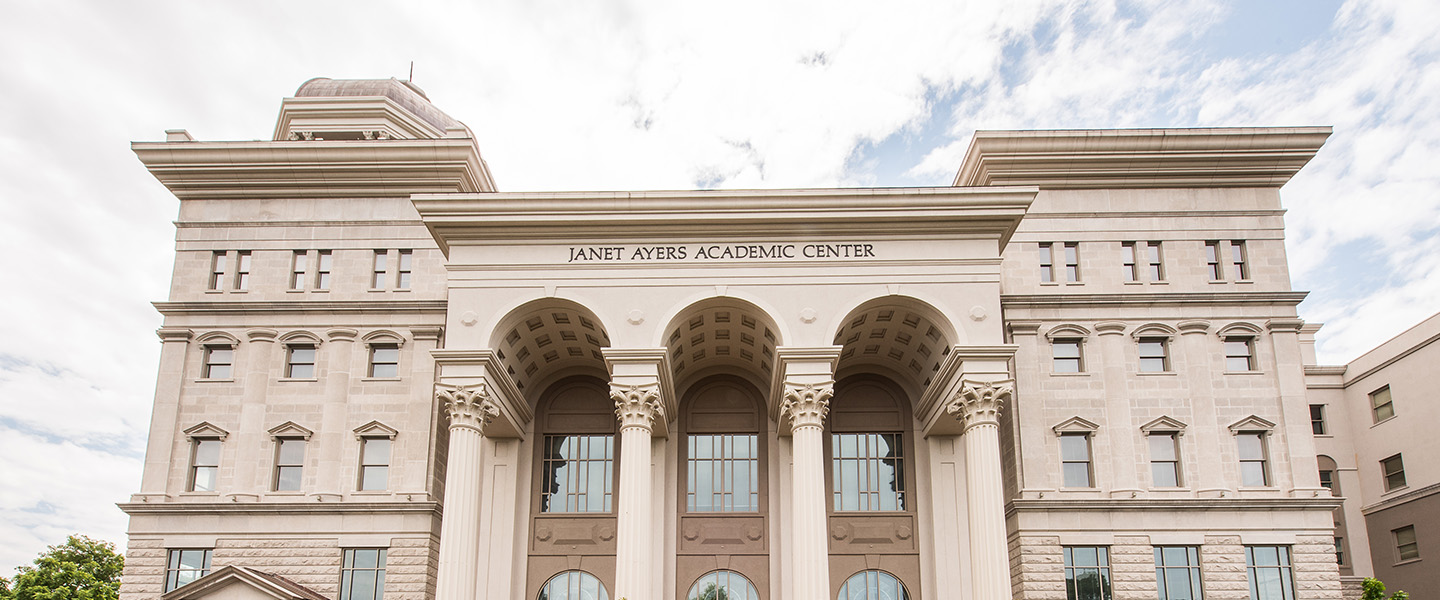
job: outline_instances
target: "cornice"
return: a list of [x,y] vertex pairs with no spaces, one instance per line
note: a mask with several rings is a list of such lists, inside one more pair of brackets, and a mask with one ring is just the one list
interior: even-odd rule
[[1334,497],[1315,497],[1311,498],[1129,498],[1013,499],[1007,502],[1006,517],[1022,512],[1066,511],[1077,512],[1142,511],[1157,510],[1202,511],[1268,511],[1291,509],[1332,510],[1341,506],[1344,498]]
[[156,302],[151,304],[164,316],[210,314],[306,313],[380,313],[384,314],[405,313],[430,313],[445,314],[448,301],[442,300],[361,300],[355,301],[204,301]]
[[1175,292],[1171,293],[1095,294],[1001,294],[1002,309],[1024,308],[1085,308],[1107,306],[1126,306],[1149,305],[1157,306],[1258,304],[1264,305],[1295,306],[1305,299],[1309,292],[1201,292],[1193,293]]
[[1329,127],[1278,127],[1274,128],[1213,128],[1015,131],[976,131],[953,184],[957,186],[992,186],[1033,185],[1045,189],[1093,189],[1203,187],[1281,187],[1313,158],[1333,130]]
[[1404,493],[1391,498],[1384,499],[1369,505],[1360,507],[1362,514],[1366,516],[1435,494],[1440,493],[1440,483],[1437,483]]
[[333,502],[181,502],[137,502],[117,503],[118,508],[129,515],[196,514],[219,515],[255,515],[288,514],[320,515],[327,514],[404,514],[431,513],[437,516],[441,514],[441,503],[430,501],[416,502],[380,501],[382,502],[347,501]]

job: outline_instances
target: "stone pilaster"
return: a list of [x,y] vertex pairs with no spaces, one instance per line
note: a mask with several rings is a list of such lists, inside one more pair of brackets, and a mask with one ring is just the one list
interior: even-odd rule
[[1201,459],[1196,461],[1198,471],[1195,483],[1191,484],[1201,496],[1216,497],[1223,495],[1227,488],[1221,462],[1218,457],[1222,456],[1220,425],[1214,395],[1213,382],[1215,377],[1209,357],[1220,350],[1207,347],[1207,333],[1210,328],[1210,322],[1197,320],[1179,323],[1181,350],[1190,359],[1186,361],[1186,382],[1189,388],[1191,406],[1193,411],[1193,426],[1197,456]]
[[610,389],[611,399],[615,402],[620,431],[620,478],[618,494],[618,519],[615,597],[630,600],[651,600],[652,583],[656,574],[651,558],[652,523],[655,518],[652,509],[651,463],[652,459],[652,434],[656,423],[665,421],[659,380],[647,383],[627,385],[612,383]]
[[1095,486],[1109,488],[1113,497],[1129,497],[1141,490],[1139,479],[1137,453],[1132,412],[1132,404],[1127,383],[1126,365],[1135,363],[1127,359],[1128,338],[1123,335],[1125,324],[1117,322],[1105,322],[1096,325],[1106,401],[1105,428],[1101,431],[1109,446],[1111,459],[1109,468],[1111,479],[1107,481],[1097,472]]
[[166,493],[168,480],[172,467],[171,452],[176,445],[174,435],[181,427],[178,422],[179,406],[184,382],[188,380],[185,371],[188,351],[193,334],[188,328],[161,328],[156,332],[162,342],[159,372],[145,458],[145,465],[140,494],[145,495],[162,495]]
[[315,450],[318,454],[315,493],[339,494],[355,484],[342,484],[341,467],[346,464],[343,453],[346,446],[342,442],[350,428],[346,427],[348,415],[348,395],[350,384],[351,365],[354,355],[354,344],[358,331],[350,328],[334,328],[327,331],[326,359],[327,371],[324,383],[324,402],[321,408],[321,421],[316,438]]
[[[268,329],[253,329],[246,332],[248,350],[245,362],[245,371],[242,377],[243,387],[239,424],[235,437],[236,448],[241,449],[240,455],[246,455],[265,444],[267,427],[264,426],[267,393],[272,377],[271,365],[278,332]],[[253,494],[269,491],[268,470],[256,461],[236,461],[233,479],[228,486],[223,483],[217,484],[217,489]]]
[[791,516],[794,540],[792,577],[794,584],[792,598],[799,600],[828,600],[829,592],[828,550],[826,534],[826,492],[824,484],[823,427],[829,408],[829,401],[835,392],[832,381],[801,383],[787,381],[783,384],[782,419],[788,420],[791,428],[793,460]]
[[946,408],[947,412],[962,423],[961,436],[966,452],[967,493],[972,593],[972,600],[1003,600],[1011,597],[1011,579],[1005,520],[998,428],[998,417],[1005,403],[1013,398],[1014,381],[978,382],[962,380],[959,392]]
[[449,420],[449,445],[444,498],[444,510],[441,529],[436,600],[474,600],[478,589],[480,525],[480,505],[482,478],[482,448],[485,429],[499,413],[498,409],[491,401],[487,383],[465,386],[437,386],[436,397]]

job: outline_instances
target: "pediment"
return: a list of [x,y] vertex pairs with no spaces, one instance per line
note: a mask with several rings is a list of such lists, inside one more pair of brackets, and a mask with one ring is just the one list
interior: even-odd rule
[[181,431],[189,438],[217,438],[223,441],[228,436],[228,432],[208,422],[203,422]]
[[229,565],[216,569],[191,583],[161,595],[160,600],[197,600],[215,595],[218,600],[329,600],[326,596],[288,579],[280,576],[241,566]]
[[299,425],[292,421],[288,421],[268,430],[271,437],[278,438],[299,438],[307,440],[313,435],[313,431]]
[[1164,432],[1183,433],[1187,426],[1186,424],[1168,416],[1161,416],[1141,426],[1141,431],[1145,433],[1158,432]]
[[1099,429],[1099,425],[1086,419],[1077,416],[1066,420],[1056,425],[1052,428],[1056,435],[1060,435],[1066,433],[1093,433]]
[[382,423],[378,421],[372,421],[356,428],[354,432],[357,438],[374,438],[381,437],[393,439],[398,434],[397,430]]
[[1271,431],[1276,427],[1276,423],[1270,421],[1255,415],[1251,415],[1229,426],[1229,430],[1233,433],[1237,433],[1245,431]]

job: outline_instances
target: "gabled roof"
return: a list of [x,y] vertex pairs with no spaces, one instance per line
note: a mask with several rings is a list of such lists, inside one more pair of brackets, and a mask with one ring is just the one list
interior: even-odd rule
[[210,573],[188,584],[162,595],[160,600],[198,600],[227,587],[236,584],[246,585],[255,590],[257,598],[273,598],[277,600],[330,600],[328,597],[284,577],[241,566],[228,565],[214,570]]

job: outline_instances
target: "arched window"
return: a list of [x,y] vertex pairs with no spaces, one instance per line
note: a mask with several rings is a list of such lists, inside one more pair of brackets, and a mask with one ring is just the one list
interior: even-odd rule
[[833,500],[831,508],[832,512],[864,512],[907,511],[912,509],[907,497],[909,476],[908,443],[904,432],[907,419],[900,390],[886,380],[868,376],[847,377],[836,385],[836,393],[830,409],[830,474]]
[[737,572],[725,570],[711,571],[698,579],[687,594],[686,600],[760,600],[759,591],[745,576]]
[[541,422],[544,435],[540,438],[539,475],[539,513],[608,513],[613,511],[615,478],[618,471],[614,432],[616,420],[606,387],[598,380],[587,377],[577,377],[558,383],[548,391]]
[[582,571],[567,571],[558,574],[546,582],[538,596],[538,600],[609,600],[609,596],[602,583],[594,576]]
[[758,400],[748,384],[737,378],[720,377],[705,381],[688,395],[685,419],[686,444],[683,449],[686,474],[685,512],[757,512],[762,510],[763,444],[758,434],[762,417]]
[[909,596],[902,583],[894,576],[882,571],[874,570],[868,570],[859,572],[850,577],[841,587],[837,600],[909,600]]

